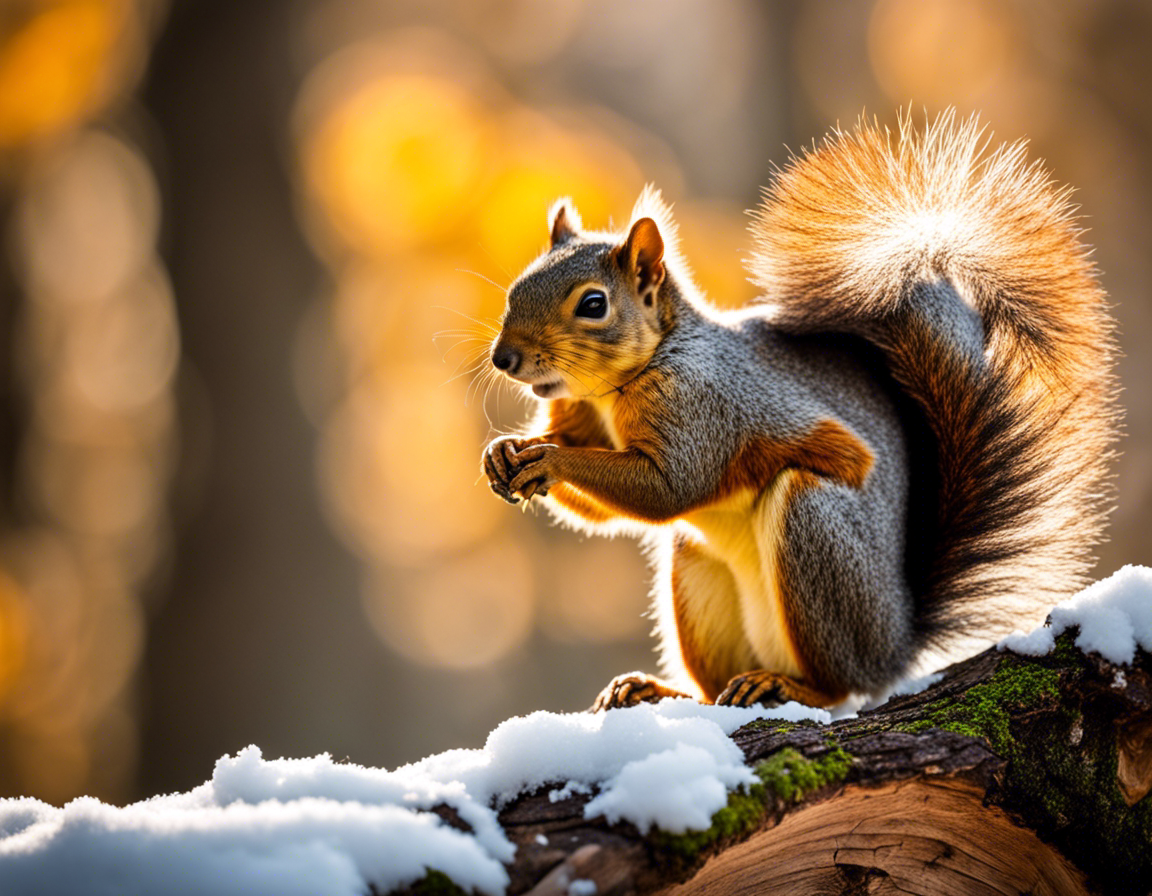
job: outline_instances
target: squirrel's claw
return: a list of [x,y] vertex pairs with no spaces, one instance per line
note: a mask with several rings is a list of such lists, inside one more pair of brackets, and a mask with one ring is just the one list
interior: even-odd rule
[[497,495],[509,504],[515,505],[519,503],[520,499],[509,491],[506,485],[498,481],[490,481],[489,484],[491,490]]
[[667,697],[686,697],[690,696],[668,685],[657,677],[640,672],[633,672],[616,676],[599,694],[589,711],[593,713],[615,708],[634,706],[642,702],[657,702]]
[[510,439],[502,439],[490,444],[484,453],[482,461],[483,474],[488,478],[491,490],[507,502],[513,504],[519,503],[519,499],[515,497],[509,487],[510,481],[516,471],[515,460],[515,447]]
[[482,468],[492,491],[508,503],[515,505],[534,496],[546,497],[553,481],[539,469],[532,475],[525,476],[525,469],[538,463],[554,445],[517,437],[503,437],[489,444],[483,455]]
[[714,701],[718,705],[746,707],[757,705],[772,707],[792,701],[815,707],[826,707],[837,703],[844,696],[830,694],[783,674],[767,670],[750,670],[732,678],[725,689]]
[[509,492],[520,494],[526,499],[537,493],[545,494],[555,481],[549,469],[548,453],[556,447],[548,444],[532,446],[519,453],[516,460],[520,468],[508,485]]

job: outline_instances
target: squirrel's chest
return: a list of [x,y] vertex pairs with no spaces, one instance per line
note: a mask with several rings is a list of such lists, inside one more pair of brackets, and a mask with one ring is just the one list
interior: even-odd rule
[[737,667],[749,663],[795,676],[800,674],[799,664],[786,631],[775,560],[779,540],[783,537],[788,473],[760,493],[747,488],[685,516],[684,520],[695,529],[694,550],[710,564],[697,563],[696,583],[708,579],[708,587],[693,589],[682,586],[687,580],[680,576],[681,587],[674,589],[675,610],[685,632],[704,633],[711,659],[713,685],[721,687],[732,677],[745,669]]
[[[626,427],[627,423],[626,419],[618,421],[618,414],[621,410],[626,412],[626,408],[620,408],[617,394],[612,392],[612,395],[594,398],[590,403],[598,415],[602,426],[610,442],[613,449],[620,450],[625,446],[625,440],[621,434],[621,422]],[[626,413],[619,415],[626,418]]]
[[754,529],[755,513],[759,495],[747,488],[685,514],[682,519],[697,531],[702,549],[729,568],[737,580],[759,580],[761,576],[760,550]]

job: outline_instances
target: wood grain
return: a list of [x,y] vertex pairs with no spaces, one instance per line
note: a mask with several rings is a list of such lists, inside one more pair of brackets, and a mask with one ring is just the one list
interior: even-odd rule
[[834,798],[785,817],[779,824],[711,858],[690,881],[661,890],[662,896],[730,896],[742,893],[804,894],[897,893],[930,896],[1014,896],[1024,892],[1038,896],[1074,896],[1088,893],[1083,875],[1052,847],[1042,842],[1034,832],[1015,824],[1001,808],[983,805],[984,790],[970,781],[951,778],[928,778],[889,783],[875,788],[849,787]]

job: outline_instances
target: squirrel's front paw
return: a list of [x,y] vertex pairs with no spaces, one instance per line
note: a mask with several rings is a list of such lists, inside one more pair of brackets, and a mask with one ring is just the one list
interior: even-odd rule
[[715,700],[715,704],[744,707],[759,705],[774,707],[792,701],[815,707],[826,707],[837,703],[843,696],[832,695],[783,674],[767,670],[751,670],[732,678],[725,689]]
[[516,451],[513,456],[516,471],[508,484],[508,490],[514,498],[518,495],[526,500],[536,495],[543,497],[547,495],[550,489],[557,481],[552,469],[551,456],[558,446],[547,443],[536,443]]
[[634,706],[642,702],[657,702],[667,697],[686,697],[690,696],[668,685],[660,679],[642,672],[634,672],[616,676],[599,694],[589,711],[597,712],[615,708]]
[[[511,484],[520,472],[525,462],[522,452],[527,448],[543,444],[537,439],[509,436],[504,436],[489,443],[483,455],[483,472],[487,476],[491,490],[510,504],[517,504],[520,500]],[[533,493],[540,493],[538,489],[523,496],[527,499]]]
[[484,452],[482,462],[483,472],[487,477],[492,491],[511,504],[518,503],[518,499],[513,496],[508,487],[515,470],[512,459],[516,450],[516,442],[525,441],[514,437],[503,437],[491,441]]

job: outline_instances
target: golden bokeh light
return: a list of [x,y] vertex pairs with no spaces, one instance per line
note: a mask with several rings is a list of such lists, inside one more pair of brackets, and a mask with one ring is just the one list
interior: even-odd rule
[[31,13],[6,35],[0,30],[0,149],[19,146],[63,131],[104,104],[117,85],[124,63],[140,50],[130,44],[139,37],[131,0],[67,0],[31,4]]
[[861,37],[866,30],[872,10],[871,3],[804,3],[798,5],[790,46],[791,68],[796,84],[818,115],[819,129],[831,124],[850,125],[866,110],[880,111],[892,104],[874,82],[866,43]]
[[[446,353],[455,357],[455,347],[478,346],[477,340],[489,341],[504,305],[504,290],[474,270],[484,265],[476,258],[444,251],[427,255],[416,253],[395,259],[385,266],[368,262],[350,263],[341,270],[329,317],[335,339],[345,354],[350,373],[356,376],[367,373],[386,374],[390,364],[444,359]],[[437,386],[453,374],[446,368],[431,386]]]
[[536,0],[474,0],[465,6],[465,15],[473,26],[480,41],[497,56],[508,62],[518,65],[537,65],[555,56],[573,37],[578,27],[589,13],[586,0],[551,0],[547,3],[541,3]]
[[132,141],[86,120],[122,99],[142,63],[144,36],[156,4],[147,0],[44,0],[26,3],[0,35],[0,148],[22,152],[14,182],[10,238],[21,297],[15,331],[21,404],[30,411],[20,430],[12,494],[20,510],[0,531],[0,728],[8,773],[20,790],[57,803],[87,792],[118,799],[130,788],[136,745],[134,682],[143,643],[142,583],[152,574],[167,533],[166,495],[175,446],[174,380],[179,360],[179,339],[173,296],[156,249],[160,207],[158,189],[148,161]]
[[1009,5],[985,0],[958,3],[953,0],[880,0],[873,10],[868,31],[869,54],[877,80],[891,99],[900,104],[909,103],[939,108],[955,105],[968,109],[983,96],[1004,76],[1014,44]]
[[24,667],[27,642],[27,608],[28,598],[15,580],[0,569],[0,719],[7,715],[6,706],[10,694]]
[[32,485],[30,497],[48,518],[66,524],[79,532],[104,536],[111,536],[133,531],[149,515],[156,510],[155,473],[145,459],[124,451],[118,446],[100,450],[88,445],[71,445],[47,440],[43,443],[30,441],[27,474]]
[[573,642],[609,642],[643,637],[652,626],[646,615],[649,605],[643,561],[630,540],[568,540],[554,547],[547,581],[542,589],[541,626],[548,634],[558,640]]
[[[79,642],[83,605],[75,597],[85,589],[76,554],[65,540],[46,526],[33,530],[6,534],[0,548],[6,570],[17,584],[26,601],[24,605],[27,620],[26,663],[27,673],[8,705],[8,716],[25,722],[27,728],[55,727],[66,715],[70,721],[82,708],[79,702],[66,698],[80,664],[81,646]],[[61,703],[64,711],[53,712]]]
[[148,165],[139,152],[122,140],[99,130],[91,130],[39,157],[29,174],[27,191],[19,213],[18,230],[27,281],[34,287],[34,296],[50,295],[52,301],[103,300],[136,274],[153,250],[159,215],[157,190]]
[[590,121],[579,131],[560,126],[538,112],[518,107],[501,117],[501,157],[493,160],[500,170],[477,213],[478,245],[501,271],[517,271],[547,246],[546,211],[559,196],[571,196],[588,227],[606,227],[613,216],[625,217],[645,181],[639,166],[629,154],[596,129]]
[[713,305],[722,308],[738,308],[755,299],[759,292],[750,281],[740,260],[751,252],[751,239],[748,229],[748,216],[737,206],[719,201],[690,201],[676,204],[673,210],[680,236],[681,249],[692,270],[694,279]]
[[321,490],[341,529],[350,536],[359,554],[400,566],[428,563],[441,553],[470,545],[494,529],[501,508],[487,490],[476,485],[480,472],[478,450],[466,450],[482,442],[482,433],[471,416],[461,413],[467,385],[462,380],[451,386],[428,388],[412,384],[442,382],[444,370],[439,365],[429,364],[394,368],[388,381],[354,388],[326,425],[319,454]]
[[445,79],[399,74],[360,85],[327,114],[306,148],[307,176],[316,196],[323,202],[340,237],[360,251],[376,254],[399,252],[444,239],[472,210],[471,200],[484,173],[485,142],[492,139],[474,96]]
[[[25,609],[28,633],[24,671],[4,709],[10,759],[23,785],[44,800],[62,801],[91,788],[111,793],[124,786],[124,776],[132,770],[117,757],[104,764],[101,751],[128,758],[134,753],[135,725],[106,726],[110,717],[127,713],[128,686],[137,666],[143,639],[143,615],[136,596],[125,586],[112,557],[101,555],[98,542],[89,542],[89,551],[79,541],[44,528],[8,538],[0,547],[0,557],[27,594]],[[120,732],[115,743],[105,739],[110,730]]]
[[506,536],[486,541],[480,547],[461,555],[445,559],[436,566],[404,577],[402,584],[374,582],[365,591],[365,607],[378,633],[393,649],[417,662],[460,671],[482,667],[502,658],[527,638],[532,628],[536,587],[530,559],[524,547]]
[[74,383],[95,410],[107,412],[127,412],[150,407],[171,387],[179,356],[179,343],[173,299],[167,277],[159,267],[150,265],[140,272],[138,278],[107,302],[80,309],[77,313],[89,318],[83,328],[83,338],[74,338],[71,344],[64,346],[62,362]]

